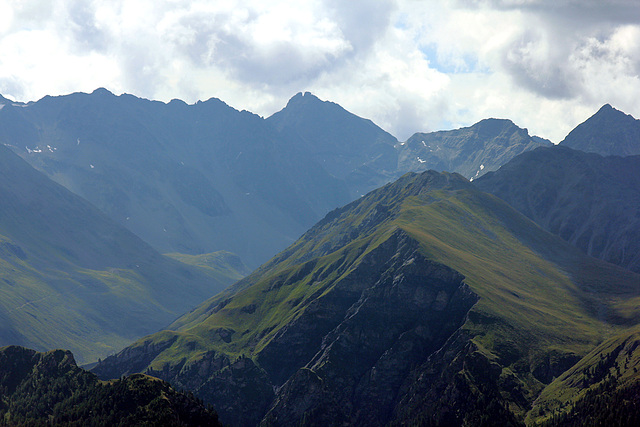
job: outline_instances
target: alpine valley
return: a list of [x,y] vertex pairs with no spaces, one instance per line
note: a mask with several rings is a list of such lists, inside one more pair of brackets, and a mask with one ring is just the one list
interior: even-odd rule
[[177,316],[234,281],[231,274],[190,266],[161,255],[135,235],[109,218],[88,202],[41,174],[4,146],[0,146],[0,304],[0,345],[17,344],[43,350],[61,347],[73,350],[82,363],[92,362],[117,350],[142,335],[150,333],[169,324]]
[[62,345],[92,364],[92,374],[79,369],[68,351],[37,352],[14,346],[0,348],[0,414],[3,423],[87,423],[92,412],[108,423],[204,425],[262,426],[315,425],[637,425],[640,421],[640,247],[640,178],[638,121],[607,105],[576,128],[558,147],[505,119],[487,119],[464,129],[417,133],[403,143],[371,122],[306,92],[295,95],[283,110],[265,119],[214,99],[192,105],[175,100],[167,104],[99,90],[24,103],[0,99],[0,223],[0,316],[3,320],[0,345],[18,344],[45,351]]

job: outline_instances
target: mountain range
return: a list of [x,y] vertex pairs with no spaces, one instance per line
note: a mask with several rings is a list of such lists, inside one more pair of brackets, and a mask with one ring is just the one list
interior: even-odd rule
[[512,158],[521,153],[542,146],[550,146],[551,142],[538,137],[529,136],[527,129],[518,128],[511,120],[501,119],[485,119],[470,127],[454,130],[425,133],[417,133],[399,146],[399,168],[401,172],[433,170],[457,172],[469,179],[473,180],[486,173],[495,170]]
[[[457,171],[470,178],[494,169],[521,152],[546,143],[532,137],[509,121],[491,120],[455,131],[416,135],[403,144],[370,121],[354,115],[336,104],[321,100],[309,93],[295,95],[284,109],[265,119],[245,111],[237,111],[216,98],[190,105],[178,100],[167,103],[149,101],[129,95],[116,96],[102,88],[90,94],[79,93],[42,99],[28,104],[0,100],[0,142],[11,148],[41,172],[92,203],[115,221],[129,229],[162,253],[182,253],[194,255],[222,250],[237,254],[251,269],[256,267],[287,246],[325,214],[410,171],[431,169]],[[427,138],[439,154],[427,153],[418,141]]]
[[93,371],[106,378],[137,372],[147,372],[193,391],[215,407],[223,422],[238,425],[290,425],[295,423],[373,425],[424,423],[475,425],[498,416],[502,423],[523,421],[540,391],[615,331],[623,332],[640,321],[640,275],[590,257],[559,238],[547,232],[496,197],[480,191],[459,174],[429,172],[410,174],[330,213],[282,253],[225,292],[210,299],[163,331],[145,338],[100,363]]
[[68,350],[43,354],[15,346],[0,349],[0,411],[5,422],[40,423],[43,419],[82,424],[92,411],[110,422],[159,422],[150,413],[175,423],[217,423],[216,415],[191,396],[177,393],[157,376],[213,405],[223,423],[231,425],[567,425],[633,422],[638,383],[640,310],[639,203],[640,166],[634,152],[638,121],[606,105],[555,146],[504,119],[487,119],[465,129],[415,134],[403,143],[371,122],[306,92],[295,95],[283,110],[265,119],[214,99],[189,105],[181,101],[155,102],[103,90],[48,98],[26,104],[0,98],[0,316],[0,344],[17,344],[43,350],[61,346],[73,350],[83,363],[98,360],[93,369],[106,383],[77,368]]

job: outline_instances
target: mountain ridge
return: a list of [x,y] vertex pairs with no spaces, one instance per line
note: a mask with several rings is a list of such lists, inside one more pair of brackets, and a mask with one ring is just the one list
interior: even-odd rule
[[[341,422],[375,424],[402,420],[413,422],[444,404],[441,395],[467,393],[469,388],[482,390],[467,412],[437,412],[440,422],[470,422],[481,415],[489,402],[492,409],[487,415],[522,421],[536,395],[555,377],[568,368],[614,330],[623,330],[639,320],[633,305],[639,298],[638,275],[588,257],[557,237],[546,232],[494,196],[479,191],[459,174],[428,172],[407,175],[331,213],[290,247],[227,292],[212,298],[173,324],[170,329],[144,338],[94,369],[105,377],[147,369],[152,374],[189,388],[216,407],[223,422],[251,426],[261,421],[287,424],[303,418],[321,424]],[[232,394],[241,402],[255,398],[240,392],[244,388],[266,390],[259,406],[269,409],[245,418],[224,409],[224,396]],[[439,386],[448,392],[429,397],[424,406],[412,406],[418,396],[431,396]],[[443,376],[431,385],[419,381],[429,371]],[[447,371],[455,359],[464,361],[462,374]],[[234,367],[226,380],[224,367]],[[411,317],[412,313],[423,313],[419,321]],[[365,402],[382,402],[374,408]],[[410,390],[421,391],[412,399]]]
[[593,115],[570,132],[559,145],[587,152],[593,152],[605,156],[627,156],[640,154],[640,121],[631,116],[614,108],[609,104],[605,104]]
[[265,119],[282,133],[291,136],[285,141],[291,141],[290,150],[303,148],[332,175],[340,179],[345,179],[351,195],[352,200],[393,179],[397,163],[397,156],[394,147],[397,143],[397,138],[375,125],[371,120],[359,117],[349,112],[339,105],[329,101],[323,101],[309,92],[300,92],[291,98],[285,108]]
[[255,114],[235,110],[216,98],[190,105],[174,101],[166,104],[125,95],[116,96],[105,90],[98,90],[91,94],[77,94],[45,98],[24,108],[7,105],[0,112],[0,141],[11,147],[38,169],[92,203],[160,251],[195,254],[226,250],[236,253],[253,266],[286,245],[327,210],[348,200],[344,184],[333,178],[310,159],[297,152],[285,153],[279,147],[277,132]]
[[550,145],[549,141],[529,136],[527,129],[519,128],[511,120],[490,118],[482,120],[471,126],[453,130],[441,131],[426,133],[417,133],[399,146],[399,170],[403,172],[413,171],[418,172],[430,169],[460,173],[467,178],[473,180],[489,171],[494,170],[512,158],[521,153],[543,145]]
[[[514,139],[508,155],[499,155],[486,147],[464,165],[421,163],[425,154],[407,152],[408,147],[369,120],[356,116],[335,103],[321,100],[307,92],[294,95],[282,110],[265,119],[246,111],[238,111],[216,98],[189,105],[179,100],[164,102],[147,100],[127,94],[115,95],[105,89],[97,89],[90,94],[80,93],[51,97],[27,104],[6,103],[0,113],[0,142],[9,146],[39,170],[77,194],[85,198],[163,253],[175,252],[193,255],[225,250],[238,254],[248,266],[256,267],[284,248],[329,211],[359,197],[410,170],[420,171],[428,167],[458,171],[470,178],[493,168],[525,149],[545,143],[530,137],[526,145]],[[523,133],[513,124],[514,134]],[[448,132],[458,135],[465,129]],[[501,135],[491,135],[491,141]]]

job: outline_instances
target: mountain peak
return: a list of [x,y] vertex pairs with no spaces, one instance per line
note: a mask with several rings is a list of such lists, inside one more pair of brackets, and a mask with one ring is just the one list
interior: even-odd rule
[[114,96],[114,94],[105,88],[101,87],[96,89],[92,92],[92,95],[103,96]]
[[489,118],[480,121],[471,127],[477,129],[481,132],[491,134],[496,134],[507,129],[513,129],[513,130],[526,133],[528,137],[528,130],[526,129],[520,128],[512,121],[508,119]]
[[472,180],[489,171],[495,170],[517,154],[547,144],[546,140],[532,138],[526,128],[521,128],[508,119],[489,118],[480,121],[471,126],[455,130],[413,134],[411,138],[401,145],[401,151],[399,159],[401,171],[417,171],[429,169],[455,171]]
[[318,104],[322,104],[326,102],[319,99],[319,98],[310,92],[299,92],[290,99],[287,104],[285,108],[289,108],[303,105],[307,105],[311,103]]
[[592,116],[572,130],[560,144],[568,147],[587,152],[594,152],[604,156],[612,155],[627,156],[640,154],[640,120],[635,119],[634,117],[614,108],[609,104],[605,104]]
[[613,107],[607,103],[602,106],[592,117],[599,117],[603,116],[614,117],[626,117],[633,118],[632,116],[625,113],[624,112]]

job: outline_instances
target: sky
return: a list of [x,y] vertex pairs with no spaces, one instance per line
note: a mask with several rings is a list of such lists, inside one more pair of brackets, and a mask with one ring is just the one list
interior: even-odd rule
[[414,133],[459,128],[489,117],[510,119],[533,134],[559,142],[572,129],[606,104],[640,118],[640,0],[386,0],[228,1],[198,0],[0,0],[0,95],[21,102],[35,101],[47,95],[61,95],[104,87],[116,94],[124,93],[167,102],[175,98],[191,103],[215,97],[240,110],[247,110],[266,117],[283,108],[295,93],[310,91],[323,100],[334,101],[353,113],[371,120],[403,141]]

